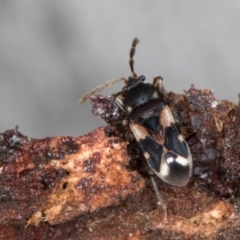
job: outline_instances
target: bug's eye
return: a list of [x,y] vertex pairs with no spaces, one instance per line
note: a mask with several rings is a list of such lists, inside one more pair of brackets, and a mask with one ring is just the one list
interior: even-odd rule
[[144,81],[145,80],[145,76],[139,76],[139,80]]

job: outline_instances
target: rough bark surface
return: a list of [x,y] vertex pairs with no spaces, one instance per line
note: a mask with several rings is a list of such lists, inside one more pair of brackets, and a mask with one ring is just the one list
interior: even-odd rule
[[[156,196],[152,189],[143,156],[139,150],[128,126],[121,125],[124,114],[114,102],[112,97],[106,97],[96,96],[91,99],[93,113],[102,117],[109,125],[104,128],[99,128],[84,136],[78,137],[56,137],[41,139],[29,139],[16,129],[8,130],[0,135],[0,239],[180,239],[238,239],[240,232],[240,125],[240,107],[228,101],[217,101],[210,90],[196,90],[193,85],[184,95],[178,95],[171,93],[167,93],[167,103],[174,103],[173,114],[179,126],[195,128],[196,133],[186,137],[193,156],[193,175],[188,185],[183,188],[173,187],[156,178],[162,196],[167,206],[168,222],[163,222],[163,210],[157,204]],[[176,104],[180,98],[180,103]]]

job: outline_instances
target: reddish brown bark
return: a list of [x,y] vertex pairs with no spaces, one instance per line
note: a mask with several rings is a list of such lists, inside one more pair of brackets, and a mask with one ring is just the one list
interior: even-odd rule
[[186,127],[191,127],[196,130],[196,134],[187,138],[193,157],[194,164],[193,175],[188,185],[183,188],[175,188],[157,179],[158,185],[163,198],[167,206],[168,222],[163,222],[163,211],[157,204],[156,196],[151,187],[148,174],[144,167],[144,160],[128,128],[120,125],[124,115],[113,102],[111,98],[98,97],[92,98],[93,113],[99,115],[109,123],[108,127],[98,129],[82,137],[59,137],[47,138],[39,140],[27,138],[16,130],[9,130],[0,135],[0,239],[207,239],[235,239],[239,236],[240,212],[240,189],[239,185],[240,157],[240,107],[228,101],[217,101],[210,90],[197,90],[193,87],[183,95],[168,94],[166,100],[170,103],[179,99],[183,102],[172,112],[179,125]]

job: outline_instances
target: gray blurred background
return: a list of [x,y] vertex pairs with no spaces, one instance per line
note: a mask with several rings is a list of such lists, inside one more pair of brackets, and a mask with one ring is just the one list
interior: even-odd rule
[[[127,77],[131,74],[128,63],[130,45],[134,37],[141,39],[135,57],[135,69],[138,75],[145,75],[150,83],[154,76],[161,75],[165,80],[166,89],[179,93],[183,90],[188,90],[192,83],[198,88],[206,88],[214,90],[215,96],[219,99],[227,99],[237,103],[240,90],[240,1],[205,0],[193,1],[189,0],[183,1],[167,0],[163,1],[123,0],[119,1],[105,0],[100,1],[46,0],[37,1],[29,0],[0,0],[0,9],[0,132],[13,128],[18,124],[20,132],[30,137],[37,138],[60,135],[70,135],[77,136],[88,132],[99,126],[104,125],[103,121],[91,114],[91,107],[89,102],[80,105],[78,101],[80,97],[97,85],[114,78]],[[104,90],[102,94],[110,94],[122,88],[122,82]]]

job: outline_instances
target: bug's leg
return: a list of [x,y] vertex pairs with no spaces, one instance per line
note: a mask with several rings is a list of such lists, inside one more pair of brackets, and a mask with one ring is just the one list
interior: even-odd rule
[[153,80],[153,83],[152,84],[157,90],[160,95],[160,96],[164,97],[166,92],[165,91],[164,85],[164,81],[162,77],[161,76],[157,76],[159,77],[155,77]]
[[122,96],[119,94],[122,94],[122,91],[114,95],[116,104],[124,111],[125,111],[125,109]]
[[107,82],[96,87],[90,92],[89,92],[82,97],[79,101],[81,103],[85,102],[87,100],[93,95],[94,95],[100,91],[104,88],[108,86],[110,86],[117,82],[122,81],[126,81],[126,79],[124,78],[120,78],[122,79],[115,79],[107,81]]
[[129,123],[128,119],[126,118],[122,120],[122,122],[123,126],[127,126]]
[[[162,77],[160,76],[153,78],[153,82],[152,84],[157,90],[160,95],[164,98],[164,97],[166,93],[164,85],[164,81]],[[193,112],[193,109],[192,111],[187,103],[186,105],[186,100],[185,100],[183,95],[179,95],[181,96],[177,96],[177,98],[170,104],[172,105],[169,105],[171,112],[173,112],[178,104],[180,103],[178,102],[182,102],[184,106],[188,110],[191,112]]]
[[[125,108],[123,101],[122,95],[123,93],[123,91],[121,91],[113,95],[115,99],[116,104],[124,111],[126,111]],[[123,125],[126,126],[129,124],[128,118],[127,117],[123,119],[122,122]]]
[[188,136],[184,138],[187,140],[193,136],[193,135],[197,133],[195,129],[191,127],[187,126],[183,126],[185,127],[180,127],[180,131],[182,135],[186,136]]
[[178,104],[179,106],[179,103],[182,103],[185,108],[189,111],[189,109],[192,113],[192,109],[191,111],[190,108],[186,102],[183,95],[179,95],[181,96],[178,96],[173,100],[169,106],[172,113],[177,107]]
[[149,172],[151,180],[151,181],[153,188],[158,200],[158,204],[161,205],[164,211],[164,222],[168,221],[167,220],[167,208],[159,191],[156,183],[153,176],[154,174],[149,168]]
[[176,108],[177,108],[180,103],[186,110],[194,115],[195,114],[200,114],[204,111],[202,110],[192,110],[189,105],[189,103],[188,103],[185,95],[181,94],[182,95],[178,95],[174,100],[174,101],[171,102],[169,106],[172,113]]

